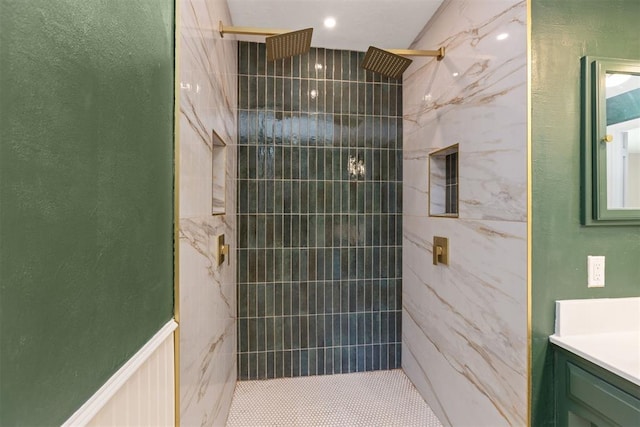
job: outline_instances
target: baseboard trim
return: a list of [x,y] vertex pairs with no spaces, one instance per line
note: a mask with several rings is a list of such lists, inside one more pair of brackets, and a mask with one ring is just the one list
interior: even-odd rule
[[159,347],[177,328],[178,324],[172,319],[166,324],[131,358],[88,400],[61,426],[66,427],[86,426],[121,388],[149,358]]

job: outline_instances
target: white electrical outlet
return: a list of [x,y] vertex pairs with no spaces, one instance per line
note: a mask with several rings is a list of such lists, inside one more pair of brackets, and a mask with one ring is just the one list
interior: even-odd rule
[[605,287],[605,256],[588,256],[588,287]]

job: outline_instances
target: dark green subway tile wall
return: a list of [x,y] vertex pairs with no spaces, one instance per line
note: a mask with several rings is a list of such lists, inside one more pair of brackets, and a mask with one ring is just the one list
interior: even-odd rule
[[265,44],[239,42],[238,149],[238,379],[255,379],[341,373],[397,368],[400,364],[401,315],[402,148],[402,87],[400,81],[382,78],[359,68],[365,53],[314,48],[307,54],[275,62],[266,62]]

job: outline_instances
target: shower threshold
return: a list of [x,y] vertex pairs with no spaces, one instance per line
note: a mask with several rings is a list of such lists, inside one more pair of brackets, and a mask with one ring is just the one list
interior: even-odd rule
[[234,394],[227,425],[229,427],[288,426],[412,426],[439,427],[443,426],[401,369],[345,374],[245,381],[238,382]]

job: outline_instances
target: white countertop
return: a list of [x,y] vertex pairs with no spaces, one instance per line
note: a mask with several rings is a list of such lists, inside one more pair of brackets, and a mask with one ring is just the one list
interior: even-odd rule
[[640,334],[632,332],[625,332],[621,333],[614,333],[570,336],[558,337],[554,335],[550,336],[550,341],[555,344],[593,363],[606,369],[635,384],[640,386]]
[[640,386],[640,298],[623,298],[556,301],[556,333],[550,336],[551,342],[593,363],[606,369],[635,384]]

